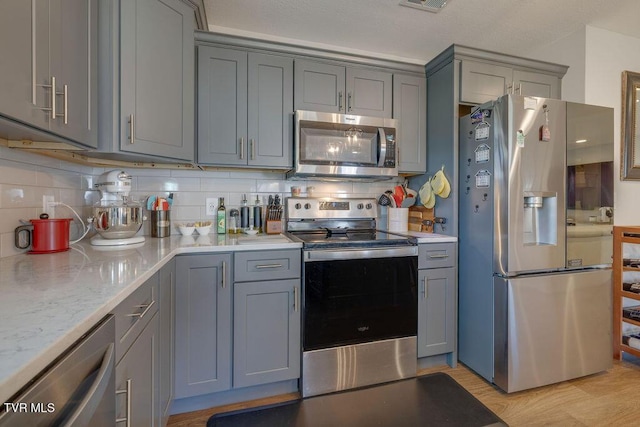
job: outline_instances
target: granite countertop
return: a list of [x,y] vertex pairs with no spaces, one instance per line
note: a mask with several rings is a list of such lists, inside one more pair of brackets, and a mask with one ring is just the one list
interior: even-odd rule
[[86,242],[71,245],[70,251],[51,254],[24,254],[0,259],[0,402],[4,402],[41,371],[165,264],[177,254],[297,248],[302,246],[280,235],[239,236],[210,234],[206,236],[173,236],[160,239],[147,237],[144,243],[116,249],[95,247]]

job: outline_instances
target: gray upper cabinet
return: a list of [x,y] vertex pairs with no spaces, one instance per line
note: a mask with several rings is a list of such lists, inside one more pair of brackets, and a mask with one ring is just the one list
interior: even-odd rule
[[195,65],[194,40],[195,19],[193,9],[179,0],[123,0],[100,1],[101,32],[100,51],[100,69],[101,127],[99,134],[99,151],[110,153],[129,153],[139,158],[151,156],[177,161],[193,161],[195,149],[194,99],[194,69]]
[[289,169],[292,165],[293,133],[293,59],[282,56],[200,45],[198,49],[198,163],[214,165],[230,165]]
[[513,67],[500,64],[474,61],[464,59],[461,63],[461,78],[460,101],[475,104],[481,104],[496,99],[505,94],[510,93],[522,95],[554,98],[559,99],[561,94],[560,86],[562,82],[558,76],[545,73],[514,69]]
[[[0,55],[6,60],[0,61],[0,73],[3,77],[0,83],[0,115],[18,124],[25,124],[52,134],[55,140],[67,141],[89,147],[97,147],[97,53],[98,39],[97,34],[98,4],[96,0],[52,0],[28,1],[15,0],[0,2]],[[23,137],[27,139],[32,137],[26,129],[10,131],[12,137]]]
[[175,369],[175,398],[183,398],[231,389],[231,358],[232,346],[231,335],[232,327],[231,306],[232,302],[231,261],[231,254],[203,254],[201,255],[186,255],[176,257],[176,292]]
[[399,173],[426,173],[426,148],[427,144],[426,135],[427,108],[426,91],[426,80],[424,76],[414,76],[395,74],[393,78],[393,118],[399,120],[398,138],[399,144]]
[[298,59],[295,63],[295,81],[294,94],[296,110],[305,110],[368,116],[386,117],[391,118],[392,114],[392,73],[383,71],[352,67],[348,67],[327,63]]

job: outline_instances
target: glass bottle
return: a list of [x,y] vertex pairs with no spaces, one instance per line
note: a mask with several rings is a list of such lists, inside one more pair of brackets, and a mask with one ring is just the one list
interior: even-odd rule
[[241,231],[243,231],[249,228],[249,221],[250,217],[249,208],[247,204],[247,200],[246,195],[243,195],[242,205],[240,209],[240,225]]
[[224,204],[224,198],[220,196],[219,201],[219,206],[217,212],[217,233],[220,234],[225,234],[226,232],[226,210]]

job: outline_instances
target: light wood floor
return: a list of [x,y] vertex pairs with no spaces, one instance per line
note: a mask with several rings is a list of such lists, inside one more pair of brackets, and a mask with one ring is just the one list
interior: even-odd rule
[[[439,371],[446,372],[507,423],[511,426],[636,426],[640,425],[640,362],[614,361],[613,368],[608,371],[587,377],[517,393],[507,394],[492,386],[463,365],[454,368],[442,367],[423,370],[420,374]],[[172,416],[169,421],[169,427],[203,427],[210,416],[216,413],[289,400],[297,398],[296,394],[290,394],[267,399]]]

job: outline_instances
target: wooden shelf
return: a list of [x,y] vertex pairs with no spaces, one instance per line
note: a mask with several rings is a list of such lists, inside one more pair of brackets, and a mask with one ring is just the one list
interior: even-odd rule
[[626,298],[640,301],[640,294],[626,291],[623,290],[624,272],[636,272],[640,273],[640,268],[635,267],[623,266],[623,260],[625,256],[623,249],[624,244],[632,244],[639,245],[638,252],[640,254],[640,226],[614,226],[613,229],[613,297],[613,354],[615,359],[622,359],[622,353],[628,353],[640,358],[640,349],[636,349],[622,343],[622,327],[623,323],[640,327],[640,321],[623,318],[623,299]]

